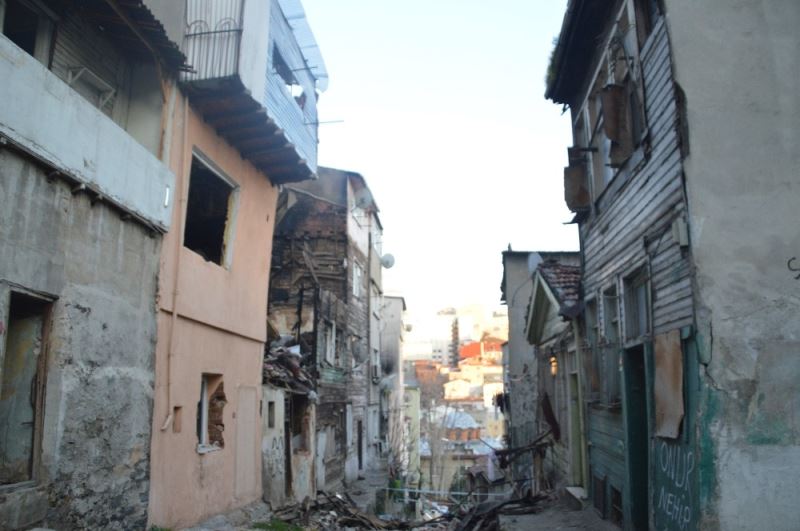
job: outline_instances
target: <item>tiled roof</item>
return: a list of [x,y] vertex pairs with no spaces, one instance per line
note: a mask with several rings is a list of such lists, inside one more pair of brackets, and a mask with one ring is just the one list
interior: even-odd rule
[[539,264],[538,269],[541,275],[547,283],[554,295],[558,300],[561,307],[561,312],[576,305],[579,301],[581,272],[580,267],[562,264],[555,260],[549,259]]

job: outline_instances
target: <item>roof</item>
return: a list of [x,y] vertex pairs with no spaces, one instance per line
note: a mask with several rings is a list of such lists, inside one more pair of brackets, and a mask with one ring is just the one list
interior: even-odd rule
[[562,23],[562,27],[548,67],[545,97],[557,103],[570,104],[581,89],[595,55],[595,50],[608,22],[611,11],[618,2],[606,0],[570,0]]
[[558,301],[562,311],[567,308],[576,306],[579,300],[580,294],[580,288],[581,272],[580,267],[563,264],[557,261],[549,259],[539,264],[537,270],[547,284],[551,291]]
[[317,88],[321,91],[326,91],[328,83],[328,74],[325,66],[324,61],[305,14],[302,4],[300,0],[278,0],[281,10],[290,26],[300,49],[308,69],[317,81]]
[[180,50],[178,44],[170,40],[164,27],[142,0],[118,0],[111,2],[100,0],[86,0],[78,4],[64,0],[59,0],[55,5],[57,10],[60,3],[62,9],[80,9],[80,16],[104,28],[106,35],[120,46],[124,52],[139,60],[154,60],[154,51],[158,56],[158,60],[169,69],[174,71],[190,69],[186,62],[186,57]]

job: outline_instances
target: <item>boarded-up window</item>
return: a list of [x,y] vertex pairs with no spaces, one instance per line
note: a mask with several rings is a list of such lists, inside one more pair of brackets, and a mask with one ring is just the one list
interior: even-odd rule
[[184,246],[199,254],[207,260],[222,265],[227,265],[226,255],[232,239],[231,223],[234,198],[234,186],[198,157],[193,155],[190,178],[189,193],[186,215],[186,224],[184,232]]
[[683,385],[683,355],[681,345],[680,330],[676,330],[656,336],[654,348],[655,375],[654,380],[655,410],[655,436],[674,439],[679,437],[681,424],[684,414]]
[[585,158],[580,148],[577,147],[568,149],[569,165],[564,168],[564,187],[565,201],[569,209],[574,212],[586,209],[590,206],[590,196]]
[[48,304],[41,300],[18,293],[11,293],[5,336],[5,347],[0,376],[0,484],[14,484],[32,479],[37,426],[41,413],[41,392],[44,377],[43,336],[45,314]]

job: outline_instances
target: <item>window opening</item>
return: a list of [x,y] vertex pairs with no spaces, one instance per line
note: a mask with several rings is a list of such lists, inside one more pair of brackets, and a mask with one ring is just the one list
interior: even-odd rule
[[39,18],[38,14],[17,0],[6,0],[5,12],[3,23],[3,34],[19,47],[32,56],[35,55],[37,35],[39,23]]
[[221,375],[203,374],[201,380],[200,399],[198,403],[197,429],[198,443],[198,451],[207,451],[224,448],[224,424],[223,411],[227,401],[224,391],[224,384]]
[[619,319],[619,313],[617,291],[615,286],[604,291],[603,295],[604,313],[604,319],[605,353],[604,360],[605,364],[604,371],[605,376],[607,401],[613,403],[620,401],[620,381],[619,374],[620,370]]
[[189,191],[184,238],[184,246],[199,254],[208,261],[223,265],[232,237],[230,229],[231,225],[234,187],[201,161],[197,156],[193,156],[190,176]]
[[591,358],[591,362],[590,389],[592,393],[599,393],[601,385],[600,374],[600,368],[598,348],[598,331],[597,308],[596,300],[593,299],[586,302],[585,317],[585,327],[586,339]]
[[363,270],[361,266],[356,262],[354,262],[353,269],[353,295],[356,297],[361,297],[362,293],[362,284]]
[[309,427],[310,419],[308,398],[304,395],[293,395],[291,398],[290,408],[291,422],[290,426],[292,451],[309,450],[309,441],[310,431]]
[[273,46],[273,67],[275,71],[282,79],[289,93],[295,100],[301,109],[305,107],[306,97],[303,89],[297,80],[292,70],[276,46]]
[[275,401],[268,401],[268,428],[275,428]]
[[625,312],[626,338],[629,340],[639,339],[649,333],[649,306],[648,281],[645,268],[642,268],[626,279],[625,284]]
[[0,381],[0,449],[0,484],[13,484],[33,479],[34,453],[38,421],[41,413],[41,394],[39,390],[43,384],[44,369],[43,346],[44,320],[49,304],[45,301],[12,291],[5,337],[5,350]]

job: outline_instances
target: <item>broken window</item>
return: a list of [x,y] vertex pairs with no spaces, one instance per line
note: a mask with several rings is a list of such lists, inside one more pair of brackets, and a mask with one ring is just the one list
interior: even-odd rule
[[48,18],[30,2],[18,0],[5,0],[5,2],[0,1],[0,23],[4,35],[20,48],[43,63],[47,63],[50,45],[50,37],[52,25]]
[[641,338],[649,333],[649,293],[648,280],[645,267],[642,267],[630,276],[625,279],[625,321],[626,339],[631,340],[636,340]]
[[298,82],[293,70],[288,64],[276,46],[273,46],[273,66],[275,73],[277,73],[283,81],[289,93],[301,109],[305,108],[306,100],[306,96],[302,87]]
[[12,291],[10,298],[9,310],[5,336],[5,346],[0,376],[0,484],[13,484],[33,479],[34,451],[36,443],[37,427],[41,414],[44,371],[43,339],[45,315],[49,302]]
[[227,402],[224,390],[222,375],[208,374],[203,374],[201,380],[200,399],[198,403],[197,425],[198,451],[203,452],[224,448],[224,424],[223,411]]
[[192,161],[184,236],[184,246],[199,254],[208,261],[227,266],[230,260],[229,251],[232,241],[232,214],[234,203],[234,185],[194,154]]

